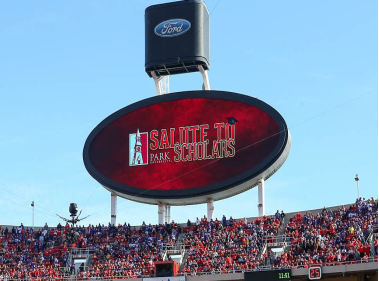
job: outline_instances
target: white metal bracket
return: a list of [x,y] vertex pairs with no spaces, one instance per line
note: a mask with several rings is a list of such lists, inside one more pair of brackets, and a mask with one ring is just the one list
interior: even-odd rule
[[150,72],[154,80],[156,88],[157,94],[158,95],[166,94],[169,93],[169,76],[157,76],[155,72],[156,71],[152,71]]
[[210,85],[209,81],[208,72],[206,69],[205,71],[202,65],[198,65],[198,68],[202,75],[203,79],[203,90],[210,90]]
[[[150,73],[154,80],[156,88],[157,94],[157,95],[168,94],[169,92],[169,75],[162,76],[158,76],[155,71],[151,71]],[[210,85],[209,81],[208,72],[207,70],[204,70],[203,66],[199,65],[197,67],[201,73],[203,80],[202,90],[210,90]]]

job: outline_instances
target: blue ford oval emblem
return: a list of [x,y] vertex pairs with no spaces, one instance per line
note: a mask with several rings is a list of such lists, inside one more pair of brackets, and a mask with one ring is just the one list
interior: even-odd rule
[[182,19],[172,19],[160,23],[155,27],[154,31],[156,35],[163,37],[169,37],[178,36],[186,32],[191,28],[191,24],[189,21]]

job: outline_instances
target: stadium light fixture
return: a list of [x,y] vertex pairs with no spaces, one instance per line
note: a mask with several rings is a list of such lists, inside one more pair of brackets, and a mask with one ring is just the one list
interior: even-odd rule
[[32,228],[34,232],[34,205],[35,207],[34,202],[33,200],[31,204],[32,210]]
[[359,193],[359,177],[357,173],[355,179],[355,181],[357,182],[357,186],[358,200],[360,198]]

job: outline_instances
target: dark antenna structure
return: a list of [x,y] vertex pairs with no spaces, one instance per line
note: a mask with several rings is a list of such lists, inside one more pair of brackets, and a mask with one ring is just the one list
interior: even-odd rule
[[71,219],[68,219],[61,216],[57,214],[56,215],[66,222],[71,224],[73,228],[79,221],[81,221],[89,217],[89,215],[83,218],[79,219],[80,216],[82,212],[82,210],[80,211],[78,215],[77,216],[78,211],[77,204],[75,203],[70,203],[69,210]]

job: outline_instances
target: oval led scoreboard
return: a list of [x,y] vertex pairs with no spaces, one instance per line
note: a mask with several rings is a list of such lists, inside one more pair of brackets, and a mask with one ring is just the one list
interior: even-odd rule
[[276,110],[260,100],[242,94],[220,91],[190,91],[167,94],[146,99],[128,106],[109,116],[94,129],[86,140],[83,153],[85,167],[94,178],[107,189],[122,197],[139,202],[153,204],[163,203],[173,205],[182,205],[204,203],[209,199],[218,200],[232,196],[254,187],[261,178],[266,179],[279,169],[286,159],[290,151],[291,139],[286,123],[282,117]]

